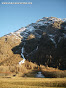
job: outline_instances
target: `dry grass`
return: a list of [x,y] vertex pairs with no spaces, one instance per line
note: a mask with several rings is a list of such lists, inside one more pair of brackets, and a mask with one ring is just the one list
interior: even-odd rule
[[18,55],[13,54],[12,48],[20,44],[21,42],[19,38],[15,39],[17,38],[13,35],[9,36],[4,36],[0,38],[0,66],[3,65],[8,66],[6,65],[11,65],[15,64],[19,62],[19,60],[23,59]]
[[[0,79],[0,88],[49,88],[47,87],[52,88],[50,87],[55,88],[61,88],[59,87],[64,88],[66,87],[66,78],[31,78],[36,76],[35,75],[38,70],[37,69],[37,65],[31,62],[26,61],[25,64],[24,64],[20,66],[19,65],[13,66],[0,66],[0,73],[1,71],[0,76],[1,74]],[[60,70],[53,68],[46,67],[41,65],[39,71],[41,70],[46,77],[46,73],[48,77],[48,74],[50,76],[55,74],[53,73],[57,74],[54,72],[62,72]],[[26,74],[26,78],[25,76]],[[23,76],[25,77],[22,77]]]
[[23,74],[28,74],[28,73],[33,71],[31,70],[34,70],[37,66],[37,65],[31,62],[27,61],[25,61],[25,63],[21,65],[18,64],[13,66],[0,66],[0,77],[3,76],[13,76],[13,75],[21,77],[25,75]]
[[56,68],[48,67],[46,67],[42,65],[41,64],[40,68],[45,77],[52,78],[62,78],[66,77],[66,70],[60,70]]
[[25,77],[23,76],[31,77],[35,77],[35,76],[37,72],[37,71],[41,71],[44,75],[45,77],[50,78],[62,78],[66,77],[66,70],[63,71],[55,68],[50,67],[46,67],[42,65],[40,65],[39,69],[37,69],[37,65],[34,63],[28,61],[24,61],[26,62],[20,66],[21,65],[7,66],[0,66],[0,77],[3,76],[1,77],[6,76],[11,76],[9,77],[16,75],[14,76],[23,77],[21,76]]
[[0,88],[49,88],[47,87],[51,88],[49,87],[56,88],[61,88],[59,87],[64,88],[66,87],[66,78],[20,78],[22,77],[18,78],[13,78],[15,77],[11,78],[1,78],[0,81]]

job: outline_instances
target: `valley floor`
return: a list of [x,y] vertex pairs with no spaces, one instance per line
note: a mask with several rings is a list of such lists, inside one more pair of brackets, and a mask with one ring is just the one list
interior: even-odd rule
[[55,88],[61,88],[59,87],[64,88],[66,88],[66,78],[36,78],[22,77],[12,77],[10,78],[0,78],[0,88],[49,88],[47,87],[52,88],[50,87]]

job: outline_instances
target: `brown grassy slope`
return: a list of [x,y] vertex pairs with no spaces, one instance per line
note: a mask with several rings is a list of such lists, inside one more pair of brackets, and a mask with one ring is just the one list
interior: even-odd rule
[[64,70],[60,70],[55,68],[43,66],[44,65],[40,65],[39,69],[38,69],[36,64],[28,61],[25,61],[25,63],[21,65],[5,66],[0,66],[0,77],[5,76],[9,76],[10,78],[12,74],[12,77],[14,75],[19,77],[23,77],[21,76],[26,77],[24,76],[29,77],[35,77],[36,73],[39,71],[43,72],[41,73],[44,74],[45,77],[50,78],[62,78],[66,77],[66,71]]
[[17,55],[13,54],[12,49],[14,47],[20,44],[21,41],[20,38],[16,38],[15,35],[7,35],[0,38],[0,65],[12,65],[18,63],[22,58],[21,59],[20,55]]
[[15,56],[14,53],[11,57],[6,59],[0,63],[0,65],[7,66],[13,66],[17,64],[18,64],[18,62],[22,60],[21,56],[17,54]]
[[27,61],[25,61],[25,63],[21,65],[17,64],[19,65],[7,66],[0,66],[0,77],[1,77],[5,76],[3,77],[9,76],[10,77],[14,75],[18,76],[19,77],[25,76],[26,73],[27,75],[30,71],[30,73],[37,68],[37,65],[34,63]]
[[40,68],[45,77],[49,78],[47,77],[52,78],[62,78],[66,77],[66,70],[60,70],[56,68],[50,67],[46,67],[42,65],[41,64]]

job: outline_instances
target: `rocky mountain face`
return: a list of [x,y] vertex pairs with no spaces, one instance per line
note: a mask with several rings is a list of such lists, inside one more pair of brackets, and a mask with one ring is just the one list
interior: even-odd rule
[[44,18],[40,19],[35,23],[30,24],[25,27],[23,27],[20,29],[14,32],[4,36],[0,38],[0,65],[11,65],[18,64],[23,58],[24,62],[26,58],[28,60],[34,62],[35,62],[40,65],[41,64],[51,67],[53,67],[61,69],[66,69],[66,19],[61,20],[61,19],[54,17],[42,17]]

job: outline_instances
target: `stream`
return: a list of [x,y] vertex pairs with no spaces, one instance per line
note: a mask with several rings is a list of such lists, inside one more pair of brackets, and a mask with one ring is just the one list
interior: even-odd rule
[[23,54],[24,52],[24,47],[22,47],[21,51],[21,55],[23,59],[23,60],[20,61],[19,64],[20,65],[24,63],[25,63],[25,58]]
[[39,78],[45,78],[45,76],[41,73],[43,72],[37,72],[36,76],[34,77]]
[[[24,47],[22,47],[21,51],[21,55],[23,59],[23,60],[20,61],[19,64],[20,65],[24,63],[25,63],[25,58],[23,52],[24,54]],[[33,50],[30,54],[26,55],[28,56],[34,52],[38,50],[38,45],[35,50]]]

